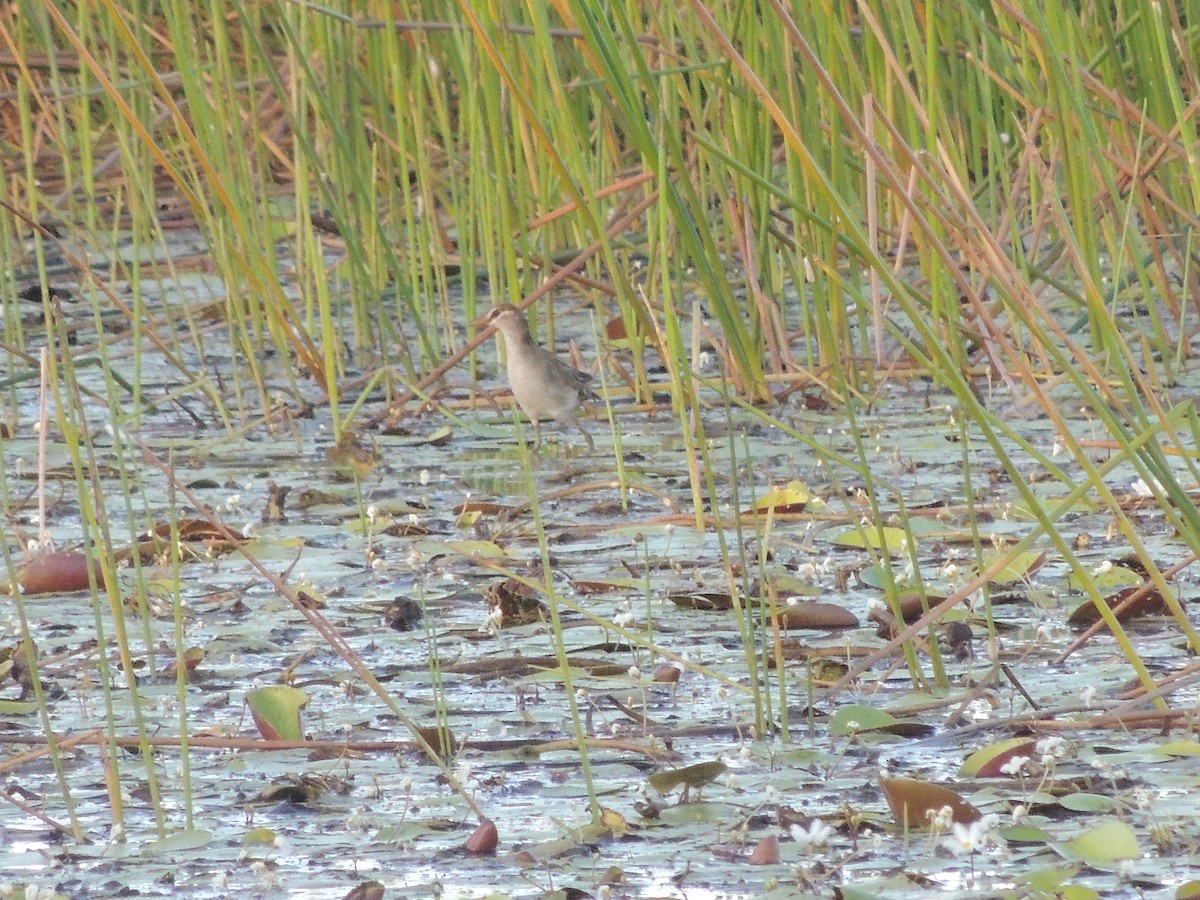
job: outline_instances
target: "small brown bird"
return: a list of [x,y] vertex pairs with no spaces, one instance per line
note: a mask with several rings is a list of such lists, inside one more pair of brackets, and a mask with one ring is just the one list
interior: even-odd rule
[[540,418],[552,418],[561,425],[577,427],[591,449],[595,450],[593,439],[578,421],[576,411],[584,400],[599,399],[590,387],[591,376],[573,368],[536,343],[531,336],[523,313],[511,304],[504,304],[494,308],[487,316],[486,323],[504,335],[507,353],[507,374],[511,389],[520,408],[531,420],[535,435],[535,449],[541,445]]

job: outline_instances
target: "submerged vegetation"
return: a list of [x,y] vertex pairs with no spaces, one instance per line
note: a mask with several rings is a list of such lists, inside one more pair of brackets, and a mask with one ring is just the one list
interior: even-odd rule
[[[5,355],[3,500],[8,536],[0,741],[10,786],[0,826],[13,836],[4,878],[74,896],[308,889],[329,896],[441,885],[460,893],[547,891],[565,877],[595,893],[846,888],[870,876],[874,894],[1196,889],[1196,632],[1187,612],[1199,544],[1196,393],[1199,25],[1189,4],[1125,2],[598,4],[225,3],[21,0],[0,8],[0,243]],[[496,356],[469,324],[505,301],[528,309],[539,342],[593,348],[595,454],[562,441],[536,456],[496,384]],[[278,812],[284,803],[312,810],[301,825]],[[304,858],[319,851],[337,858],[316,874]]]

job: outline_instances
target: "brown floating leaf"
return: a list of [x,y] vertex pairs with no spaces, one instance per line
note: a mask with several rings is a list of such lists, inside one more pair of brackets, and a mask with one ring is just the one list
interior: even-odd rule
[[89,568],[99,589],[104,589],[104,577],[99,561],[94,560],[90,562],[85,554],[77,551],[55,551],[31,559],[18,570],[17,579],[22,592],[27,595],[54,593],[67,593],[89,589]]
[[690,592],[673,592],[668,594],[668,599],[681,608],[709,611],[725,611],[733,608],[733,600],[731,594],[719,592],[688,591]]
[[[1139,585],[1122,590],[1106,599],[1109,606],[1114,612],[1118,621],[1123,622],[1142,616],[1169,614],[1169,610],[1159,590],[1152,586]],[[1089,625],[1101,620],[1100,612],[1092,600],[1088,599],[1074,610],[1067,619],[1071,625],[1080,626]],[[1123,609],[1118,611],[1119,606],[1138,591],[1142,591],[1142,595]]]
[[718,859],[732,862],[736,862],[742,859],[743,847],[737,843],[727,842],[713,845],[711,848],[713,855]]
[[610,319],[605,323],[605,333],[607,338],[612,341],[617,341],[627,339],[627,332],[625,322],[622,316],[618,316]]
[[774,834],[761,839],[748,858],[748,864],[753,865],[773,865],[780,862],[780,847],[778,839]]
[[430,530],[426,527],[406,519],[406,520],[393,522],[384,529],[383,533],[393,537],[420,537],[430,535]]
[[[229,553],[248,540],[240,531],[228,528],[223,529],[204,519],[183,519],[175,525],[179,540],[178,549],[181,557],[186,561],[219,556]],[[169,558],[172,551],[172,525],[168,522],[159,522],[149,531],[140,536],[136,544],[115,554],[119,561],[135,556],[145,564],[149,565],[160,559]]]
[[628,585],[615,582],[606,581],[584,580],[573,580],[571,586],[577,594],[587,596],[608,593],[621,590],[628,590]]
[[549,610],[531,587],[513,579],[505,579],[489,586],[483,593],[489,608],[489,620],[498,628],[506,628],[551,620]]
[[671,663],[661,663],[656,665],[653,671],[652,680],[659,683],[675,683],[679,681],[681,673],[681,669],[677,666]]
[[417,728],[417,732],[430,746],[436,752],[442,757],[447,758],[452,754],[456,747],[452,732],[446,726],[422,726]]
[[469,513],[477,513],[494,516],[510,512],[514,507],[488,501],[468,501],[455,506],[451,510],[456,517]]
[[368,881],[358,884],[353,888],[344,896],[343,900],[383,900],[385,890],[383,885],[377,881]]
[[775,618],[780,627],[786,629],[815,629],[826,630],[858,627],[859,621],[854,614],[836,604],[814,601],[807,601],[786,604],[780,607]]
[[488,819],[482,819],[480,823],[464,845],[464,850],[468,855],[489,856],[495,855],[498,845],[498,830],[492,821]]
[[905,624],[911,624],[922,617],[930,605],[936,605],[937,598],[925,599],[918,593],[908,593],[899,596],[899,605]]
[[970,824],[982,818],[980,811],[954,791],[944,786],[914,779],[881,776],[880,784],[896,822],[901,828],[914,829],[926,828],[943,808],[950,808],[952,822],[960,824]]

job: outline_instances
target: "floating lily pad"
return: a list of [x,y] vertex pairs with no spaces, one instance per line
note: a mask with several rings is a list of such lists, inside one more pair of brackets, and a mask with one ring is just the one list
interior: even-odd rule
[[1065,857],[1079,860],[1091,865],[1102,867],[1124,860],[1139,858],[1140,852],[1136,836],[1130,827],[1123,822],[1113,819],[1092,829],[1076,838],[1056,846]]

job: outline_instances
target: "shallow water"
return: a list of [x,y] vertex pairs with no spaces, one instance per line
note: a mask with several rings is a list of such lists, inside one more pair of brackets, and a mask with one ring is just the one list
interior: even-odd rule
[[[1066,743],[1012,778],[979,780],[957,774],[965,756],[1014,730],[1003,723],[1038,706],[1061,721],[1113,704],[1133,674],[1111,637],[1101,636],[1063,664],[1054,661],[1077,633],[1065,623],[1074,598],[1056,553],[1028,581],[995,588],[991,645],[983,596],[970,614],[973,656],[958,660],[942,648],[948,685],[934,686],[927,652],[919,653],[920,691],[898,657],[839,694],[826,693],[840,666],[884,645],[868,615],[883,593],[867,575],[879,556],[841,540],[870,510],[869,489],[887,520],[905,509],[932,527],[918,536],[917,565],[929,590],[950,592],[968,576],[976,556],[1027,534],[1032,520],[986,443],[958,425],[947,397],[925,385],[893,385],[850,426],[844,412],[785,407],[771,411],[826,451],[855,459],[861,442],[874,484],[741,409],[728,415],[711,394],[704,415],[716,495],[702,502],[725,526],[697,532],[683,439],[669,409],[587,418],[597,452],[551,428],[540,456],[521,452],[512,422],[480,403],[442,440],[448,418],[436,412],[405,420],[406,435],[366,434],[379,462],[354,485],[327,460],[332,441],[329,412],[231,436],[198,404],[164,403],[113,429],[104,402],[85,402],[103,476],[96,492],[118,548],[153,523],[211,515],[254,538],[238,553],[120,572],[129,645],[136,663],[136,696],[121,671],[108,599],[79,594],[26,598],[22,606],[38,650],[49,725],[60,738],[89,732],[126,737],[180,735],[256,738],[244,701],[251,688],[286,681],[308,693],[304,733],[324,751],[194,747],[157,747],[149,764],[132,748],[110,755],[124,802],[117,831],[100,748],[93,744],[63,751],[64,785],[44,757],[20,763],[16,755],[45,743],[37,709],[7,707],[0,722],[10,794],[25,804],[0,807],[2,877],[72,895],[343,897],[359,880],[379,880],[391,896],[531,896],[568,887],[611,896],[824,895],[849,882],[883,896],[992,892],[1061,862],[1059,845],[1096,823],[1097,816],[1059,805],[1059,795],[1101,794],[1138,837],[1139,858],[1081,869],[1072,881],[1105,890],[1162,887],[1197,874],[1195,805],[1200,753],[1172,752],[1156,730],[1065,729]],[[499,857],[477,859],[461,853],[476,817],[424,756],[403,747],[336,752],[338,742],[410,741],[408,730],[327,642],[246,558],[321,600],[321,612],[411,719],[432,726],[439,708],[460,746],[448,766],[500,832]],[[1039,833],[999,833],[973,855],[954,856],[939,836],[899,834],[876,781],[880,769],[950,785],[1006,823],[1024,805]],[[585,834],[590,801],[552,627],[543,621],[497,629],[483,594],[514,571],[543,584],[542,554],[548,555],[572,685],[597,803],[624,818],[623,835]],[[721,591],[786,576],[798,592],[853,612],[858,629],[774,634],[760,615],[687,608],[669,595]],[[8,519],[35,535],[36,383],[14,387],[16,432],[4,446]],[[51,432],[47,531],[60,546],[81,540],[79,494],[60,432]],[[1139,654],[1157,676],[1188,665],[1178,628],[1157,616],[1130,626]],[[1060,524],[1067,540],[1091,539],[1083,557],[1097,565],[1128,553],[1106,514],[1082,505]],[[829,717],[846,704],[868,704],[929,727],[931,734],[830,733]],[[658,797],[645,778],[652,772],[719,758],[729,768],[711,784]],[[738,516],[769,490],[802,481],[817,498],[801,514]],[[1158,510],[1143,509],[1136,523],[1163,567],[1187,554]],[[273,784],[305,774],[339,779],[306,804],[256,800]],[[781,862],[759,867],[721,847],[780,836]],[[129,357],[113,357],[151,400],[178,386],[177,371],[133,373]],[[205,651],[181,699],[174,677],[161,674],[180,647]],[[419,602],[422,624],[404,633],[381,623],[395,597]],[[835,829],[823,845],[803,848],[786,824],[818,816]],[[1057,437],[1045,419],[1011,420],[1021,435],[1049,457]],[[1020,467],[1049,502],[1067,492],[1031,459]],[[282,520],[262,521],[270,482],[291,488]],[[964,459],[984,522],[976,541],[964,503]],[[674,661],[684,670],[678,685],[651,682],[654,666]],[[229,386],[237,363],[214,355],[204,366]],[[480,501],[503,506],[467,522],[454,510]],[[21,632],[14,600],[5,599],[7,645]],[[111,383],[93,366],[80,379],[101,397]],[[143,445],[172,466],[174,483],[141,457]],[[1127,491],[1137,474],[1127,465],[1111,472],[1110,483]],[[1195,706],[1195,683],[1172,697],[1173,706]],[[619,429],[625,467],[616,467],[611,428]],[[777,651],[788,659],[782,681],[770,664]],[[76,820],[83,841],[55,834]],[[971,728],[948,724],[961,703]],[[1072,422],[1086,435],[1096,424],[1080,413]],[[16,701],[20,688],[8,680],[0,699]],[[1195,579],[1189,572],[1177,586],[1188,597]],[[897,577],[914,564],[897,557]]]

